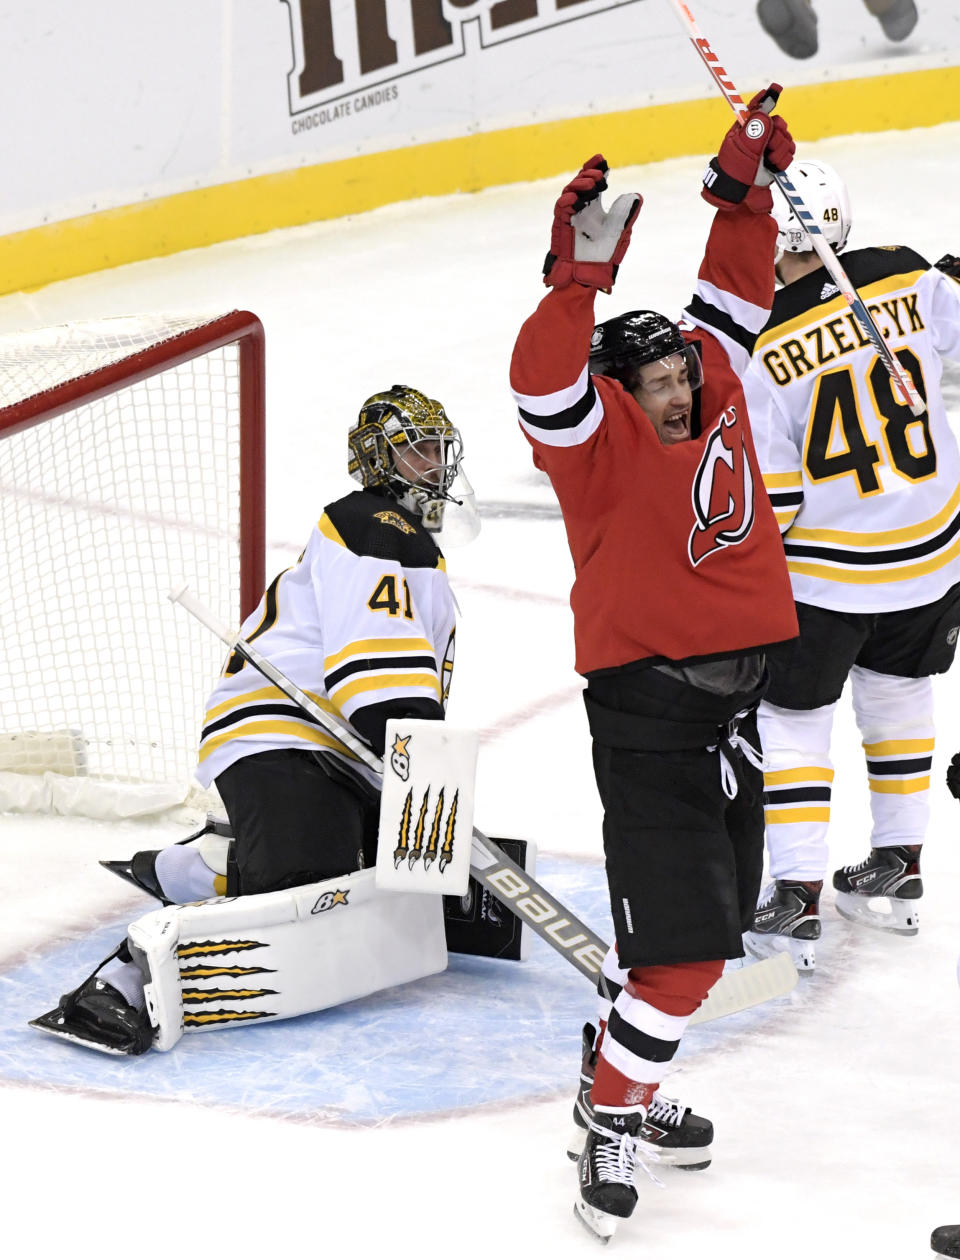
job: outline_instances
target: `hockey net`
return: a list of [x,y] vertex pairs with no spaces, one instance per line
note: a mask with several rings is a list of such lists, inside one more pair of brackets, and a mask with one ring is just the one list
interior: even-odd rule
[[256,317],[244,311],[216,317],[135,317],[110,319],[0,336],[0,525],[7,587],[0,609],[0,808],[118,818],[160,811],[185,802],[206,804],[193,777],[203,706],[223,663],[223,644],[166,599],[169,589],[185,582],[228,623],[237,624],[262,595],[264,574],[263,330]]

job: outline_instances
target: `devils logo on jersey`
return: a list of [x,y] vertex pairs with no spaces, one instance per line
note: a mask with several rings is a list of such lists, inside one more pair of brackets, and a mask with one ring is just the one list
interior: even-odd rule
[[709,555],[723,548],[741,543],[750,534],[754,521],[754,481],[735,407],[730,407],[721,415],[719,423],[708,439],[693,482],[692,502],[697,521],[689,537],[688,551],[692,564],[696,566]]

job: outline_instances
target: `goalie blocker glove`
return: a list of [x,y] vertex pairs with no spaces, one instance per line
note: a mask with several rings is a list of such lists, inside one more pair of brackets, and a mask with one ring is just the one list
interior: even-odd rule
[[773,204],[770,187],[775,174],[784,172],[792,161],[795,153],[795,143],[782,117],[769,115],[763,107],[774,108],[782,90],[779,84],[773,83],[750,100],[746,118],[733,124],[725,136],[718,153],[710,162],[704,174],[702,196],[707,202],[721,209],[732,209],[743,203],[755,213],[769,213]]
[[555,206],[550,248],[543,265],[544,284],[549,287],[563,288],[574,282],[610,293],[619,267],[629,245],[632,226],[642,205],[642,198],[638,193],[623,194],[615,200],[609,211],[604,211],[599,197],[607,188],[608,164],[599,153],[588,160],[570,183],[565,186]]

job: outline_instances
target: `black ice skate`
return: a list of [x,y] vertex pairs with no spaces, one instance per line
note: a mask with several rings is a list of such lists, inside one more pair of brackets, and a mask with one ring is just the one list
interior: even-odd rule
[[173,904],[164,894],[156,876],[155,861],[159,851],[137,851],[130,860],[101,860],[100,865],[149,895],[159,900],[165,907]]
[[836,904],[837,912],[849,920],[901,935],[914,936],[919,930],[918,902],[923,892],[919,861],[920,847],[892,846],[871,850],[867,858],[858,864],[841,868],[833,874],[833,886],[837,890]]
[[745,950],[754,957],[760,959],[771,957],[778,952],[789,952],[798,971],[812,971],[815,966],[815,942],[821,936],[821,923],[819,911],[819,895],[823,881],[807,882],[792,880],[776,880],[765,891],[755,911],[753,929],[743,936]]
[[574,1205],[574,1214],[599,1241],[606,1243],[614,1233],[619,1220],[627,1218],[632,1214],[638,1198],[635,1182],[636,1170],[640,1168],[655,1180],[639,1147],[639,1134],[645,1119],[644,1108],[609,1108],[597,1107],[594,1112],[578,1163],[580,1193]]
[[53,1035],[104,1053],[119,1055],[139,1055],[150,1049],[153,1039],[153,1030],[146,1012],[131,1006],[115,987],[93,975],[74,991],[63,996],[56,1008],[30,1022],[30,1026]]
[[[709,1168],[711,1157],[710,1145],[713,1139],[713,1126],[709,1120],[693,1114],[689,1108],[657,1091],[654,1095],[638,1138],[645,1150],[655,1154],[659,1164],[691,1171]],[[590,1097],[596,1066],[597,1053],[593,1048],[597,1030],[589,1023],[583,1027],[583,1052],[579,1088],[573,1109],[573,1117],[576,1128],[568,1144],[567,1153],[570,1160],[578,1160],[594,1113]]]
[[947,1225],[936,1228],[931,1234],[931,1249],[941,1256],[953,1258],[960,1258],[960,1225]]

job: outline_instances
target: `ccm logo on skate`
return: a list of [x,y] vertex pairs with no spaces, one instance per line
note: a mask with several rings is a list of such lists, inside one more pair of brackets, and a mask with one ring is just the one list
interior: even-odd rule
[[326,891],[320,895],[311,911],[311,914],[318,914],[329,910],[338,905],[348,905],[348,900],[349,890],[338,890],[330,890]]
[[721,416],[717,426],[708,439],[693,482],[692,503],[697,522],[690,535],[687,552],[694,567],[712,553],[743,542],[748,536],[754,524],[754,482],[735,408],[730,406]]
[[581,961],[592,974],[599,974],[605,952],[592,943],[582,931],[568,937],[563,935],[564,930],[572,926],[568,918],[562,917],[556,906],[540,893],[531,893],[529,884],[508,867],[490,872],[487,877],[505,903],[512,904],[529,922],[543,926],[545,933],[562,949]]

